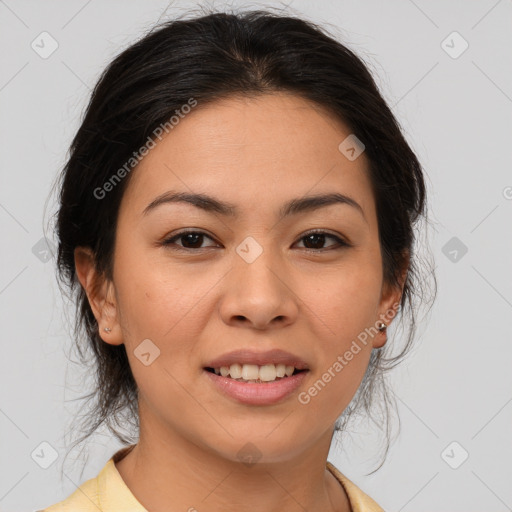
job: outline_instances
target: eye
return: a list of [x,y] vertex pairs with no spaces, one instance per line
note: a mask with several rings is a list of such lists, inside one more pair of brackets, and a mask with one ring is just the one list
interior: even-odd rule
[[[351,245],[339,237],[324,231],[316,230],[303,235],[299,240],[304,241],[306,245],[305,250],[309,252],[321,252],[327,250],[331,250],[343,247],[348,247]],[[201,247],[205,239],[214,240],[204,232],[187,230],[179,233],[170,238],[163,241],[162,245],[173,249],[182,250],[193,250],[202,249],[215,246],[211,246]],[[335,241],[334,248],[332,245],[326,248],[321,246],[325,244],[327,238]],[[181,244],[176,244],[176,241],[181,241]]]
[[[182,231],[171,238],[167,239],[162,242],[162,245],[167,246],[177,246],[170,248],[175,248],[179,250],[194,249],[201,249],[204,247],[201,247],[204,238],[207,238],[213,241],[214,240],[203,232],[197,231]],[[183,243],[183,245],[176,245],[174,241],[181,240]]]
[[[313,246],[311,247],[305,247],[306,250],[310,252],[320,252],[324,250],[330,250],[342,247],[349,247],[350,245],[339,237],[321,230],[315,230],[317,231],[312,231],[302,236],[300,239],[302,241],[304,240],[306,244]],[[323,245],[328,238],[332,239],[337,243],[337,247],[330,246],[326,248],[322,247],[318,247]]]

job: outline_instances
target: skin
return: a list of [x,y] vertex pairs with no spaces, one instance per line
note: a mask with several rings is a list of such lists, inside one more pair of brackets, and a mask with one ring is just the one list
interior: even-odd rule
[[[186,510],[233,511],[249,505],[253,512],[286,511],[350,511],[346,492],[325,467],[336,420],[352,399],[365,373],[372,349],[386,344],[386,332],[376,334],[348,364],[306,406],[297,401],[298,392],[307,390],[351,345],[360,332],[374,325],[399,302],[402,289],[384,285],[375,203],[368,176],[365,154],[350,162],[337,148],[352,131],[325,110],[293,94],[278,93],[250,98],[231,98],[195,108],[147,155],[133,172],[120,208],[115,247],[113,281],[107,281],[95,272],[92,254],[87,248],[76,248],[75,257],[78,277],[88,296],[105,344],[125,344],[132,372],[139,388],[140,440],[135,449],[115,465],[129,488],[146,509],[153,511]],[[311,367],[301,388],[281,403],[267,406],[244,405],[219,393],[203,372],[203,366],[214,357],[239,348],[265,349],[282,348],[304,359]],[[165,203],[143,216],[143,210],[159,195],[170,190],[205,193],[240,208],[240,216],[232,219],[183,203]],[[289,199],[335,191],[349,196],[359,203],[365,216],[349,205],[336,204],[278,220],[278,210]],[[236,248],[248,235],[255,239],[264,252],[250,264],[236,253]],[[144,339],[149,339],[160,349],[160,356],[146,367],[133,353]],[[249,441],[262,453],[259,462],[247,468],[236,455]],[[195,240],[183,236],[167,247],[161,243],[186,227],[207,234]],[[326,230],[325,242],[303,239],[310,229]],[[351,243],[341,247],[331,234]]]

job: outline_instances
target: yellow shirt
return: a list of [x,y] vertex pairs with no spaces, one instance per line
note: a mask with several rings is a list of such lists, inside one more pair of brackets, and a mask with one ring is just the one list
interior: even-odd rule
[[[111,457],[97,476],[86,481],[67,498],[38,512],[148,512],[133,495],[123,480],[114,463],[121,459],[134,445],[119,450]],[[345,490],[351,505],[353,512],[385,512],[380,506],[362,491],[329,462],[327,462],[327,468],[337,479]]]

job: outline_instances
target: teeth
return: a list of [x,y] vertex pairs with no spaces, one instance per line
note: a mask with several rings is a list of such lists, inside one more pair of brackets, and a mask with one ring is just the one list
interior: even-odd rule
[[[255,380],[259,378],[259,369],[257,365],[246,365],[245,363],[242,367],[242,374],[241,378],[245,380]],[[231,367],[230,366],[229,372],[231,371]]]
[[232,364],[229,368],[229,374],[232,378],[237,379],[242,377],[242,366],[239,364]]
[[259,368],[259,376],[260,380],[267,382],[269,381],[273,381],[277,378],[277,373],[276,368],[274,364],[266,364],[268,365],[264,365]]
[[215,373],[224,377],[230,377],[237,380],[253,382],[258,380],[264,382],[269,382],[274,381],[278,378],[282,378],[291,376],[296,367],[282,364],[268,364],[260,366],[251,364],[245,364],[243,365],[236,363],[229,366],[225,366],[214,369]]
[[293,366],[286,366],[285,368],[285,372],[287,376],[291,376],[293,374],[294,368]]

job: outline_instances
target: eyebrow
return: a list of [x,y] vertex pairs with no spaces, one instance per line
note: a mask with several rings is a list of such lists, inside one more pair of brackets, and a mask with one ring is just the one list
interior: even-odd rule
[[[237,207],[230,203],[221,201],[213,197],[200,193],[192,193],[169,191],[157,197],[149,204],[146,207],[143,212],[144,216],[161,205],[169,203],[185,203],[190,204],[207,212],[217,213],[223,216],[235,218],[239,216],[239,211]],[[335,204],[342,204],[350,206],[357,210],[362,216],[366,220],[362,207],[352,198],[346,195],[338,193],[307,196],[290,200],[283,205],[279,211],[279,220],[289,216],[315,210]]]

